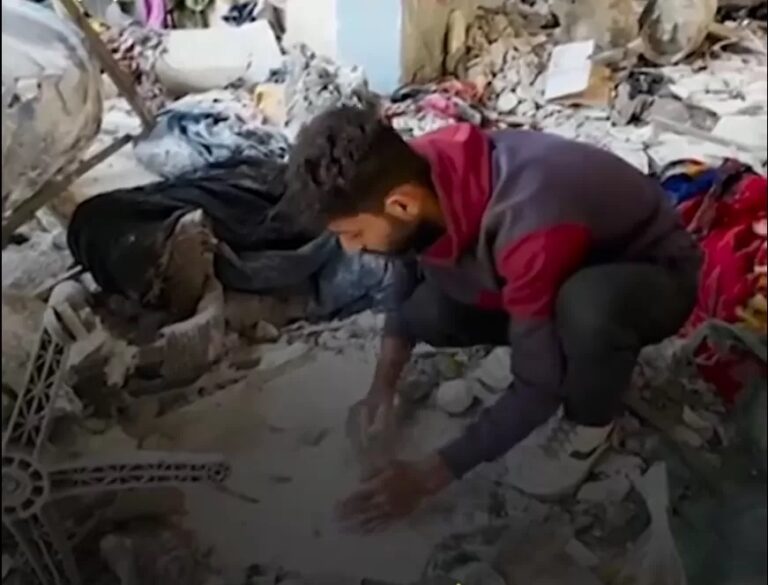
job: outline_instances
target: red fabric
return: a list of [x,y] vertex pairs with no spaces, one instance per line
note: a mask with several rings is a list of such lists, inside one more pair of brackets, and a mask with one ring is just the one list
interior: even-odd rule
[[482,291],[478,296],[476,303],[479,308],[486,310],[495,310],[499,311],[504,310],[503,296],[499,293],[495,291]]
[[699,227],[695,221],[705,215],[713,217],[708,232],[701,238],[700,243],[704,256],[697,305],[683,332],[690,332],[708,319],[715,318],[733,323],[738,321],[736,310],[747,302],[755,293],[757,278],[755,268],[766,255],[766,239],[755,232],[753,223],[766,216],[766,206],[768,202],[768,184],[764,176],[750,175],[742,179],[725,198],[713,202],[701,197],[682,204],[679,209],[685,223],[690,227]]
[[[760,275],[761,266],[765,266],[768,250],[763,222],[765,222],[768,202],[768,183],[765,177],[750,174],[741,179],[722,199],[716,200],[702,196],[681,205],[679,209],[684,221],[691,231],[700,235],[700,244],[704,254],[704,262],[701,274],[697,305],[682,334],[690,333],[705,321],[713,318],[732,323],[740,321],[737,310],[745,305],[757,292],[764,292],[765,284]],[[726,403],[732,403],[742,387],[744,381],[756,368],[765,373],[765,367],[752,356],[734,352],[721,354],[704,342],[695,355],[697,366],[703,378],[713,385]]]
[[449,126],[418,138],[410,142],[411,147],[429,162],[433,180],[447,224],[447,233],[424,253],[424,257],[433,262],[453,263],[468,245],[474,244],[479,235],[481,222],[490,198],[491,166],[489,138],[480,129],[466,123]]
[[564,281],[582,265],[589,249],[590,237],[588,230],[583,226],[575,224],[563,224],[532,233],[513,243],[501,252],[497,260],[497,268],[506,281],[503,291],[503,307],[513,316],[527,318],[543,318],[551,315],[557,294]]
[[746,381],[752,379],[757,375],[766,376],[766,365],[750,353],[734,350],[729,353],[720,353],[705,342],[695,352],[694,357],[697,368],[703,379],[710,383],[717,391],[726,404],[732,405]]

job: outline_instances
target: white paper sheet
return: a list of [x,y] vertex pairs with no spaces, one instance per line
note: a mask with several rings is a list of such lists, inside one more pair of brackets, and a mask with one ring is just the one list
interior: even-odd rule
[[576,94],[585,90],[589,84],[592,67],[591,57],[594,52],[595,46],[594,40],[569,43],[555,47],[550,58],[546,76],[545,99],[550,100]]

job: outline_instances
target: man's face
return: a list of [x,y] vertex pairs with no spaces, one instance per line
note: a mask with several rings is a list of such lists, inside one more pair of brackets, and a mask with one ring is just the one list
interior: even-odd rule
[[413,237],[418,229],[418,222],[411,223],[391,217],[386,214],[361,213],[356,215],[333,220],[328,224],[328,228],[337,235],[343,248],[349,252],[364,252],[394,255],[405,254],[412,249]]
[[400,255],[412,252],[421,252],[439,237],[441,230],[426,218],[424,200],[432,195],[425,191],[406,188],[402,188],[386,197],[381,212],[362,212],[354,215],[333,219],[328,224],[328,229],[336,234],[344,249],[351,252],[364,252],[391,255]]

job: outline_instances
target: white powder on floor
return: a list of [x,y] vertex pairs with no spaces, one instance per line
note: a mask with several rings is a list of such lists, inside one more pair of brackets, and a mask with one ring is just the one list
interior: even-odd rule
[[[188,490],[188,525],[198,533],[202,545],[213,547],[216,560],[235,575],[252,563],[276,564],[307,574],[325,574],[406,582],[418,578],[434,545],[449,534],[488,522],[487,503],[493,483],[481,474],[461,482],[406,521],[378,534],[363,536],[349,532],[338,524],[334,506],[359,485],[359,471],[344,432],[347,409],[367,392],[374,365],[364,353],[350,352],[340,355],[318,351],[311,361],[260,387],[257,373],[251,380],[183,409],[158,425],[159,434],[147,443],[149,448],[226,452],[234,469],[228,487],[259,500],[258,505],[202,487]],[[404,436],[404,458],[427,453],[459,432],[464,422],[427,407],[419,411]]]

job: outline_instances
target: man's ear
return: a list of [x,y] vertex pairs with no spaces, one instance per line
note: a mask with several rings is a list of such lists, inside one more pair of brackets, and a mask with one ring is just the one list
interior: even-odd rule
[[384,206],[385,213],[403,221],[416,221],[420,216],[422,209],[422,199],[416,187],[409,185],[403,185],[394,189],[385,197]]

